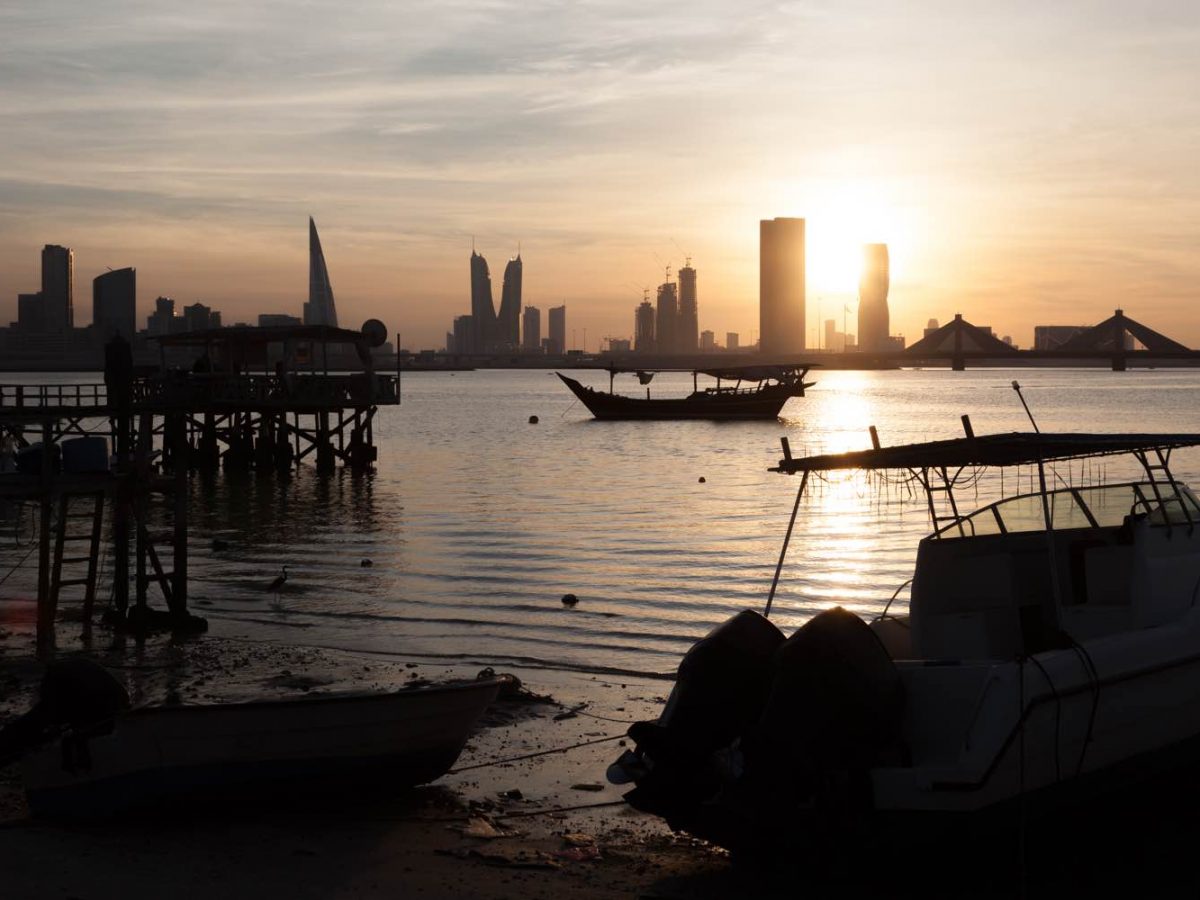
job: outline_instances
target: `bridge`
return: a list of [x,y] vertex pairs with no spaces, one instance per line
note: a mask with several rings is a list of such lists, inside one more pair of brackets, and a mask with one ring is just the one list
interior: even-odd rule
[[[1011,362],[1029,365],[1042,361],[1063,361],[1080,363],[1104,361],[1115,371],[1124,371],[1131,365],[1153,365],[1158,362],[1179,361],[1200,365],[1200,353],[1127,316],[1118,308],[1110,318],[1075,335],[1056,350],[1017,350],[983,329],[968,322],[959,314],[950,322],[903,350],[888,354],[879,354],[900,364],[949,362],[952,370],[964,370],[968,361]],[[1133,349],[1134,341],[1140,343],[1143,349]]]

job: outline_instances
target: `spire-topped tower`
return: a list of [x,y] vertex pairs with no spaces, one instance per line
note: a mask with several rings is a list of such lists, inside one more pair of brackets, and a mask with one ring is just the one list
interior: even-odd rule
[[501,301],[498,317],[498,329],[497,340],[504,350],[513,350],[519,347],[519,328],[522,292],[523,265],[518,247],[517,255],[508,261],[504,273]]
[[304,324],[328,325],[336,328],[338,324],[335,303],[329,276],[314,219],[309,217],[310,258],[309,298],[304,307]]

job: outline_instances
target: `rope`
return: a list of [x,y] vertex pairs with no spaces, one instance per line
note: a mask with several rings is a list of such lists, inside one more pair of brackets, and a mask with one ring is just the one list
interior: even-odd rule
[[0,585],[4,584],[25,562],[32,554],[37,547],[36,543],[24,555],[0,580]]
[[624,799],[554,808],[545,810],[524,811],[491,816],[496,821],[515,818],[522,818],[543,815],[550,815],[581,810],[594,809],[627,805]]
[[625,738],[625,734],[620,734],[591,740],[563,747],[540,751],[511,757],[496,759],[489,761],[450,769],[447,774],[458,774],[463,772],[535,758],[553,754],[567,752],[574,749],[613,741]]

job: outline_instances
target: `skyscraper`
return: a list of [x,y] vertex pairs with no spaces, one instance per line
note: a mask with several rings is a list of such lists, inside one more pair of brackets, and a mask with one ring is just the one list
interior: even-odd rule
[[190,305],[183,308],[184,330],[189,332],[205,330],[213,326],[211,320],[213,313],[211,308],[199,302]]
[[155,336],[171,334],[178,330],[174,299],[160,296],[155,301],[155,312],[148,316],[147,323],[147,329],[150,335]]
[[678,306],[677,285],[669,282],[665,282],[657,289],[657,303],[655,332],[656,336],[656,348],[658,353],[678,353]]
[[469,315],[455,317],[453,324],[454,352],[458,354],[468,354],[473,352],[474,328],[473,317]]
[[45,330],[53,332],[62,333],[73,327],[73,252],[70,248],[49,244],[44,246],[42,253],[42,286],[41,293],[44,312]]
[[132,341],[136,330],[136,270],[131,267],[105,272],[93,280],[93,327],[98,340],[105,343],[118,333],[128,341]]
[[548,330],[550,343],[549,352],[560,354],[566,351],[566,308],[565,304],[558,307],[551,307],[548,312]]
[[502,349],[516,350],[520,345],[519,333],[523,267],[519,252],[517,256],[509,260],[505,268],[501,301],[498,317],[497,341]]
[[676,348],[679,352],[694,352],[698,345],[698,315],[696,271],[690,264],[690,258],[686,264],[678,273],[678,308]]
[[313,218],[309,216],[310,258],[309,301],[304,305],[303,316],[305,324],[337,327],[338,323],[334,298],[323,252]]
[[644,300],[636,309],[635,316],[635,335],[634,348],[636,352],[653,352],[655,348],[655,308],[648,300]]
[[765,354],[793,354],[805,350],[805,303],[806,297],[805,220],[800,218],[777,218],[760,221],[760,351]]
[[497,319],[494,306],[489,269],[485,258],[472,250],[470,262],[471,284],[471,317],[472,333],[470,349],[466,352],[482,354],[491,350],[494,344],[497,327]]
[[523,317],[523,334],[522,349],[535,352],[539,351],[541,346],[541,321],[539,308],[533,306],[524,308]]
[[865,244],[863,266],[860,282],[858,317],[858,346],[860,350],[871,352],[889,350],[889,312],[887,302],[889,287],[889,258],[887,244]]
[[726,349],[729,351],[734,351],[739,349],[739,333],[733,332],[726,332]]

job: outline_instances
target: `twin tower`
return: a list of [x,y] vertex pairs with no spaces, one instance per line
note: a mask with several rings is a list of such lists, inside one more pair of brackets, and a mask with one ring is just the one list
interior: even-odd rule
[[522,262],[519,253],[507,263],[504,274],[499,313],[495,311],[489,270],[485,258],[473,250],[470,261],[471,281],[471,299],[470,348],[459,348],[459,352],[482,353],[512,351],[520,346],[520,320],[522,285]]
[[[778,218],[760,221],[760,350],[767,354],[795,354],[805,351],[806,261],[806,221],[800,218]],[[889,312],[887,302],[890,280],[887,244],[866,244],[864,248],[864,263],[859,286],[858,328],[858,350],[866,352],[882,351],[889,348]]]

